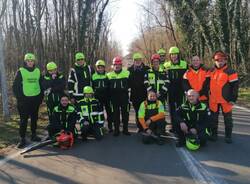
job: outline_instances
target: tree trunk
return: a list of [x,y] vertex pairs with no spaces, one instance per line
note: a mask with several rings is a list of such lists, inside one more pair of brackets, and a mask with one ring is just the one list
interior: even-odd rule
[[7,82],[5,69],[4,62],[3,44],[3,41],[2,28],[0,23],[0,65],[1,89],[2,98],[3,114],[4,121],[6,121],[10,119],[10,114],[8,104],[8,95]]

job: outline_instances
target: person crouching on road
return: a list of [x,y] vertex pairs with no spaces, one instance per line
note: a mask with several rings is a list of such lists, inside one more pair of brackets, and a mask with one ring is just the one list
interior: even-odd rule
[[147,94],[147,100],[141,103],[138,115],[139,121],[144,130],[144,133],[142,133],[143,139],[143,143],[146,144],[154,143],[155,142],[160,145],[164,144],[164,142],[160,136],[160,135],[164,134],[165,130],[166,123],[165,118],[165,110],[163,105],[161,101],[157,99],[157,94],[154,90],[150,90]]
[[41,138],[37,136],[36,132],[37,126],[38,115],[39,107],[42,101],[43,97],[43,93],[41,89],[41,79],[42,79],[40,70],[35,66],[35,55],[31,53],[27,53],[24,58],[24,66],[19,69],[16,74],[13,85],[13,93],[17,100],[17,107],[20,117],[20,125],[19,129],[20,141],[17,146],[19,148],[23,148],[26,144],[26,140],[25,140],[28,121],[29,117],[31,118],[31,141],[41,141]]
[[96,67],[96,71],[92,76],[92,83],[94,91],[95,98],[100,102],[103,107],[105,107],[106,112],[107,116],[108,128],[110,133],[113,132],[113,128],[112,115],[111,108],[110,95],[108,83],[108,78],[105,69],[105,65],[106,65],[104,60],[98,60],[95,65]]
[[176,143],[176,147],[180,147],[185,145],[186,140],[186,136],[191,134],[193,135],[197,135],[198,138],[201,146],[206,144],[207,135],[206,134],[206,128],[209,127],[209,124],[211,120],[211,113],[209,109],[206,105],[206,104],[199,101],[199,94],[195,90],[191,89],[189,90],[188,90],[186,95],[188,100],[184,103],[177,109],[176,118],[178,124],[177,128],[178,142]]
[[60,101],[60,97],[63,95],[66,83],[64,76],[58,72],[57,66],[56,63],[52,62],[49,62],[46,66],[46,74],[43,76],[42,85],[44,91],[46,104],[47,104],[47,108],[48,112],[49,120],[51,120],[52,113],[54,109],[55,106],[59,105]]
[[220,109],[221,107],[224,118],[225,130],[225,142],[230,144],[232,141],[232,130],[233,126],[232,111],[233,105],[236,101],[238,96],[238,91],[239,85],[238,74],[227,65],[227,56],[224,52],[220,51],[216,51],[214,54],[213,59],[215,63],[215,67],[211,70],[210,75],[210,87],[209,106],[212,113],[213,120],[211,141],[217,141],[218,119]]
[[84,97],[84,98],[80,100],[77,104],[77,108],[78,120],[80,123],[81,132],[82,140],[86,142],[88,135],[92,135],[98,140],[102,140],[103,136],[104,114],[102,105],[100,104],[98,100],[94,98],[94,92],[92,87],[88,86],[86,86],[83,91]]
[[70,104],[70,102],[69,98],[66,94],[62,94],[59,100],[59,105],[55,106],[53,110],[51,115],[51,119],[47,128],[48,129],[49,137],[52,138],[58,133],[62,131],[71,132],[75,137],[77,134],[75,124],[77,120],[77,114],[74,106]]

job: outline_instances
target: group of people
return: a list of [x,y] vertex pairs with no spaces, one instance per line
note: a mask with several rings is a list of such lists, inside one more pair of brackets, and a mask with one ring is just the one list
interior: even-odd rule
[[225,139],[226,143],[232,143],[232,129],[233,125],[232,114],[232,108],[237,98],[238,90],[238,77],[236,72],[229,68],[227,64],[227,55],[221,51],[216,51],[213,56],[214,65],[213,69],[207,69],[198,56],[193,56],[190,65],[180,58],[180,50],[176,47],[170,47],[169,52],[169,59],[167,59],[167,52],[162,48],[152,55],[149,67],[145,64],[143,55],[137,52],[132,55],[133,65],[126,70],[123,66],[123,59],[118,56],[113,59],[111,71],[108,72],[105,61],[101,60],[96,61],[94,68],[86,63],[84,54],[80,52],[75,54],[75,65],[70,69],[68,80],[59,72],[56,63],[50,61],[46,66],[46,72],[43,76],[36,66],[35,54],[27,53],[24,58],[24,65],[17,72],[13,86],[13,91],[17,101],[17,106],[20,116],[20,141],[17,147],[22,148],[26,145],[25,137],[29,116],[31,120],[31,141],[41,141],[36,132],[39,107],[44,97],[47,106],[49,119],[48,130],[49,136],[52,137],[62,130],[72,132],[76,138],[79,133],[75,125],[77,121],[80,125],[81,137],[84,142],[91,133],[98,140],[102,139],[105,119],[107,120],[107,127],[109,132],[116,136],[120,136],[120,123],[123,125],[122,134],[130,136],[128,128],[130,105],[132,103],[136,116],[137,132],[142,134],[142,140],[144,144],[155,143],[161,145],[165,143],[162,138],[166,133],[166,105],[169,107],[171,131],[178,136],[177,147],[186,145],[191,149],[196,149],[201,145],[205,145],[207,138],[216,142],[218,133],[218,116],[221,108],[223,113],[225,126]]

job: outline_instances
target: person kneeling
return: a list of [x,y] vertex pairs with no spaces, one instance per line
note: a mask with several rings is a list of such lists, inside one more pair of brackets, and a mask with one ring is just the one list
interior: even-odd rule
[[92,135],[98,140],[101,140],[103,137],[103,133],[104,117],[103,108],[97,99],[94,98],[94,95],[93,88],[89,86],[85,86],[83,91],[84,95],[84,98],[80,100],[77,104],[78,120],[80,123],[82,140],[85,141],[87,140],[87,136]]
[[75,124],[77,119],[77,114],[75,108],[70,104],[69,103],[69,97],[65,94],[63,94],[60,99],[60,103],[59,105],[54,107],[54,109],[52,113],[51,119],[47,128],[48,129],[49,137],[52,138],[58,133],[63,131],[68,132],[72,132],[75,138],[76,134]]
[[157,99],[157,95],[155,91],[151,90],[147,92],[147,100],[141,103],[139,110],[138,116],[140,124],[141,124],[144,130],[142,134],[143,138],[142,140],[144,144],[150,144],[155,142],[160,145],[164,144],[164,142],[160,135],[164,134],[166,124],[165,117],[165,111],[162,102]]
[[[189,148],[188,144],[191,143],[189,140],[194,140],[200,144],[202,146],[205,146],[207,137],[206,132],[206,128],[208,127],[210,120],[210,116],[211,114],[206,104],[200,102],[199,99],[199,95],[195,90],[191,89],[187,91],[187,101],[178,108],[176,116],[178,124],[177,129],[177,134],[179,139],[177,143],[176,142],[176,147],[181,147],[185,145],[186,144],[188,149]],[[190,134],[192,138],[193,137],[194,138],[190,139]]]

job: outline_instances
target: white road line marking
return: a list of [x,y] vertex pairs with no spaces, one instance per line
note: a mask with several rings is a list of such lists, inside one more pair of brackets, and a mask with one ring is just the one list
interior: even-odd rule
[[0,167],[7,163],[9,161],[19,156],[22,151],[19,151],[15,153],[8,156],[1,160],[0,161]]
[[224,180],[213,176],[201,165],[199,161],[194,158],[186,149],[182,148],[176,148],[176,150],[180,157],[184,163],[189,172],[193,178],[196,184],[226,184],[228,183]]
[[235,108],[246,111],[246,112],[250,112],[250,109],[236,105],[234,105]]

